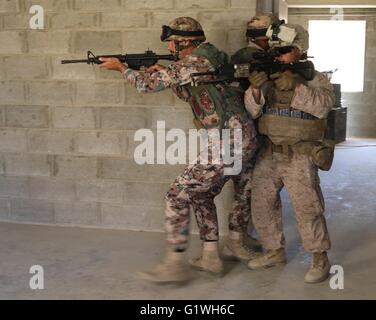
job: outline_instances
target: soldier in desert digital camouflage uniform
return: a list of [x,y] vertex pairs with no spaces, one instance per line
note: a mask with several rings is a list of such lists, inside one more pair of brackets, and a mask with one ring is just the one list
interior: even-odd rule
[[[286,262],[284,246],[285,242],[282,225],[282,215],[280,193],[283,187],[286,187],[295,210],[300,234],[302,238],[304,249],[313,254],[312,265],[305,277],[305,282],[312,283],[323,281],[328,277],[330,266],[326,252],[330,247],[330,241],[324,214],[324,201],[320,187],[320,182],[318,174],[318,164],[315,160],[322,150],[322,142],[325,132],[325,120],[335,101],[332,85],[324,75],[316,71],[311,81],[306,81],[290,71],[272,75],[270,82],[265,72],[253,72],[249,78],[251,85],[245,95],[245,106],[254,119],[259,119],[258,126],[259,132],[266,136],[266,143],[261,154],[257,160],[253,173],[252,186],[252,218],[263,247],[267,251],[248,261],[248,266],[252,269],[267,267]],[[285,25],[294,29],[297,33],[292,43],[274,43],[274,46],[293,45],[292,51],[283,55],[278,58],[281,62],[286,63],[296,62],[304,51],[308,50],[308,33],[300,26]]]
[[[201,26],[196,20],[188,17],[182,17],[172,21],[169,26],[163,26],[161,41],[168,41],[168,48],[173,53],[178,54],[179,60],[166,68],[160,65],[153,66],[146,72],[133,70],[122,64],[116,59],[103,59],[104,63],[100,67],[111,70],[117,70],[122,72],[126,80],[140,92],[144,93],[161,91],[170,88],[181,99],[189,103],[195,116],[195,121],[209,132],[218,129],[242,129],[242,143],[241,147],[243,164],[249,162],[255,152],[257,145],[255,128],[244,107],[244,99],[242,91],[223,83],[213,84],[195,87],[191,85],[191,73],[212,71],[226,62],[227,56],[209,43],[204,43],[205,36]],[[185,252],[187,248],[189,234],[190,206],[194,209],[203,246],[202,255],[198,258],[190,260],[190,264],[196,268],[216,274],[223,274],[223,264],[218,251],[218,228],[217,215],[214,199],[221,191],[224,185],[232,177],[224,174],[225,165],[222,159],[219,164],[190,164],[181,175],[176,178],[166,196],[166,212],[167,252],[163,261],[150,271],[142,274],[143,278],[157,282],[174,282],[188,280],[188,271],[185,264]],[[233,236],[226,245],[229,254],[234,257],[248,259],[252,257],[252,252],[243,247],[244,210],[234,210],[229,217],[229,227]],[[213,145],[209,143],[209,160],[210,158]],[[231,146],[235,141],[231,135]]]

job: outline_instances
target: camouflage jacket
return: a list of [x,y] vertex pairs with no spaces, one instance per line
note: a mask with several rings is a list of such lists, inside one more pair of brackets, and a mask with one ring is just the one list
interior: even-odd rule
[[[335,97],[332,84],[329,81],[324,75],[316,71],[314,79],[303,84],[301,84],[296,87],[291,101],[291,108],[305,112],[314,116],[320,119],[324,119],[335,104]],[[268,90],[275,90],[270,81],[263,86],[261,93],[261,98],[259,103],[256,103],[253,94],[253,90],[250,86],[245,95],[245,107],[251,115],[253,119],[257,119],[262,115],[264,106],[267,102],[264,96],[268,95]]]
[[[242,118],[246,117],[243,98],[241,93],[234,92],[235,89],[228,88],[225,84],[216,84],[213,91],[213,85],[203,86],[196,88],[191,86],[191,73],[214,71],[215,68],[207,57],[191,54],[161,70],[151,73],[129,69],[124,70],[124,76],[128,83],[134,86],[140,93],[157,92],[170,88],[181,99],[189,103],[196,117],[205,128],[221,127],[232,115],[245,113]],[[231,113],[227,110],[230,105]],[[214,96],[210,93],[214,92]]]

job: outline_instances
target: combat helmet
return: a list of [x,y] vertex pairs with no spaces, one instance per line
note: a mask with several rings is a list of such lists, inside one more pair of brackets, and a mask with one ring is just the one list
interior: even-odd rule
[[269,27],[275,23],[278,19],[276,16],[270,13],[257,13],[247,24],[247,30],[246,34],[247,38],[254,40],[255,39],[262,37],[266,37],[266,34]]
[[190,17],[179,17],[170,22],[168,26],[162,26],[162,30],[161,41],[168,41],[197,40],[203,42],[207,39],[206,38],[203,29],[200,23],[196,20]]
[[301,26],[296,24],[285,24],[283,20],[270,26],[267,32],[267,36],[269,37],[269,44],[271,48],[290,47],[296,47],[302,52],[307,52],[309,47],[309,35],[308,31]]

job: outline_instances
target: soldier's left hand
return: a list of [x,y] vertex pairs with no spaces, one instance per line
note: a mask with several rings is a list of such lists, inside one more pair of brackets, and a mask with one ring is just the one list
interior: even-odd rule
[[166,67],[160,64],[157,64],[153,65],[146,69],[147,72],[151,73],[160,71],[164,69],[166,69]]
[[120,62],[120,60],[116,58],[105,58],[101,57],[98,59],[104,63],[100,64],[99,63],[99,68],[108,70],[124,72],[127,68],[127,66]]
[[270,79],[274,80],[275,87],[279,90],[284,91],[294,90],[298,83],[298,79],[297,75],[292,73],[292,72],[288,70],[284,72],[272,74],[270,77]]

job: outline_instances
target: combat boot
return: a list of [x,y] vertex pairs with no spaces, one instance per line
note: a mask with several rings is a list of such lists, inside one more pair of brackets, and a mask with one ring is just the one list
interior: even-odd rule
[[250,248],[245,245],[244,237],[243,233],[239,232],[230,231],[229,234],[228,238],[223,249],[222,254],[223,258],[227,259],[244,260],[249,260],[255,257],[255,255],[256,251]]
[[202,242],[202,255],[197,258],[193,258],[189,260],[190,265],[197,270],[204,271],[216,276],[222,276],[224,272],[224,268],[223,263],[219,255],[218,245],[218,241],[212,241],[208,242]]
[[164,258],[161,263],[158,264],[153,268],[149,271],[145,272],[140,272],[139,277],[146,280],[159,283],[163,283],[184,282],[190,279],[189,268],[185,260],[185,252],[175,252],[172,247],[168,247]]
[[313,253],[313,257],[311,266],[305,277],[304,281],[307,283],[316,283],[321,282],[325,280],[329,277],[330,265],[327,254],[326,252],[316,252],[318,253]]
[[285,252],[284,248],[281,248],[277,250],[270,250],[265,253],[256,253],[256,257],[248,262],[248,267],[253,270],[261,268],[266,268],[286,263],[286,259]]

